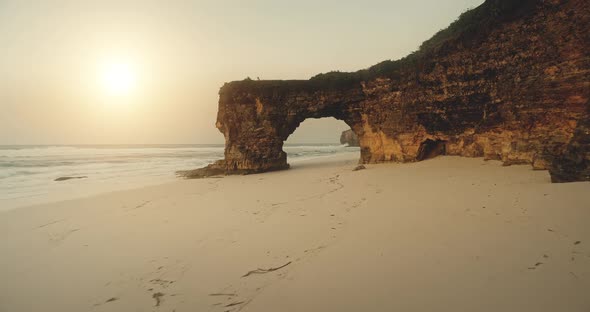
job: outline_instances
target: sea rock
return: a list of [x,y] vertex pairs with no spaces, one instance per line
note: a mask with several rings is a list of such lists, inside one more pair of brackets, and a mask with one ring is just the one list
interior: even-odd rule
[[359,165],[353,169],[353,171],[357,171],[366,169],[366,166],[362,165]]
[[[220,176],[225,174],[226,173],[224,169],[217,167],[209,165],[208,167],[193,170],[189,170],[179,171],[176,172],[177,176],[185,178],[194,179],[202,178],[207,177]],[[238,172],[234,172],[235,175]]]
[[225,158],[201,170],[203,177],[208,172],[230,174],[255,173],[289,168],[282,144],[306,118],[333,117],[346,122],[359,137],[360,163],[403,162],[419,161],[443,154],[499,160],[506,165],[527,163],[540,170],[549,169],[554,182],[589,180],[590,154],[589,146],[590,46],[590,0],[522,0],[487,0],[480,6],[463,14],[456,22],[424,43],[418,51],[398,61],[386,61],[364,70],[352,73],[335,72],[317,75],[309,80],[271,81],[246,80],[227,83],[221,88],[216,126],[225,136]]
[[340,138],[340,143],[343,144],[347,144],[348,146],[355,147],[360,147],[358,137],[351,128],[350,130],[343,131]]
[[54,181],[61,182],[59,181],[64,181],[74,179],[83,179],[88,177],[86,176],[66,176],[64,177],[60,177],[55,179]]

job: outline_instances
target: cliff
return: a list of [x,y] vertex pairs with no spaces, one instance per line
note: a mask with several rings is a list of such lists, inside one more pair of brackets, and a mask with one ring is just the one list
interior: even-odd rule
[[346,144],[349,146],[355,147],[359,147],[360,145],[359,141],[357,136],[352,129],[344,131],[341,133],[340,142],[342,144]]
[[361,149],[360,163],[399,162],[418,161],[441,154],[501,160],[505,164],[531,164],[534,169],[548,169],[554,182],[590,180],[589,122],[590,116],[590,2],[586,0],[527,0],[523,1],[487,0],[484,4],[464,14],[447,28],[425,42],[418,51],[398,61],[386,61],[364,70],[351,73],[332,72],[301,81],[238,81],[225,84],[220,91],[219,108],[216,126],[226,136],[225,158],[206,168],[185,173],[189,178],[215,174],[254,173],[288,168],[286,156],[282,149],[283,143],[306,118],[333,117],[345,121],[358,136]]

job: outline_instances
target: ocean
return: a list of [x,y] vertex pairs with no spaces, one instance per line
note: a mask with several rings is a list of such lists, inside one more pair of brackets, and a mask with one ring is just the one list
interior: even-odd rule
[[[80,145],[76,146],[0,146],[0,210],[7,210],[37,204],[83,197],[109,192],[165,183],[178,179],[175,174],[176,171],[203,167],[223,157],[224,145]],[[342,153],[356,152],[360,149],[337,144],[302,144],[300,145],[285,145],[284,149],[290,163]],[[63,181],[54,181],[58,177],[84,176],[88,178]]]

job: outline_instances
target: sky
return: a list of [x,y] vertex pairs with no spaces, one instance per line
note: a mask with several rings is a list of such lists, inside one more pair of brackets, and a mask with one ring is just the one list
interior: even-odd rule
[[[0,145],[31,144],[197,144],[224,143],[223,136],[215,127],[219,89],[223,83],[248,77],[264,79],[307,79],[318,73],[335,70],[355,71],[389,59],[398,59],[417,49],[422,42],[450,24],[463,11],[481,4],[484,0],[379,0],[351,1],[315,0],[181,1],[124,1],[0,0]],[[341,131],[348,127],[342,122],[331,118],[305,121],[288,140],[292,143],[314,143],[337,142]]]

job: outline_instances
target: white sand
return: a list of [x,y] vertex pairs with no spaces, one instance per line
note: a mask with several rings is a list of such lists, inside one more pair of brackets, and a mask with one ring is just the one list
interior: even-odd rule
[[[499,163],[467,158],[444,157],[413,164],[369,165],[367,170],[352,172],[357,160],[347,155],[299,163],[288,171],[213,179],[180,181],[164,185],[27,208],[0,213],[0,312],[160,311],[484,311],[590,311],[590,183],[550,184],[547,171],[531,171],[529,166],[501,167]],[[243,275],[254,269],[278,267],[290,262],[286,267],[266,274]]]

